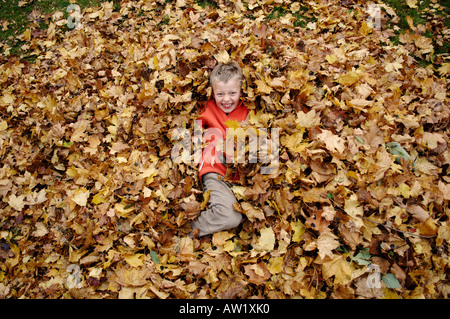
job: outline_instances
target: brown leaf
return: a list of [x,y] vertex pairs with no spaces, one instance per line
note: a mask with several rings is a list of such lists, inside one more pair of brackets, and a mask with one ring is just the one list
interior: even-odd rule
[[257,285],[261,285],[264,284],[266,280],[268,280],[271,276],[270,272],[268,271],[264,262],[261,262],[257,264],[244,265],[245,273],[249,278],[248,281]]
[[247,202],[243,202],[241,203],[237,203],[233,204],[233,208],[237,211],[243,213],[241,214],[245,214],[250,221],[263,220],[265,219],[265,216],[262,210],[253,206],[253,205]]
[[407,211],[414,217],[420,221],[424,222],[425,221],[430,217],[429,213],[420,206],[418,205],[408,205],[407,207]]

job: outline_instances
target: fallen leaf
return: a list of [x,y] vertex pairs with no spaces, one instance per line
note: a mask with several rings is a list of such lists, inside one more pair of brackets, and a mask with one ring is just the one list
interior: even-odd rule
[[290,224],[294,233],[292,237],[292,241],[295,242],[300,242],[306,229],[304,225],[301,221],[292,221]]
[[258,242],[254,247],[257,251],[271,251],[274,249],[275,241],[275,235],[272,229],[270,228],[265,228],[260,230],[260,236]]
[[272,91],[273,90],[272,87],[267,84],[266,83],[265,81],[261,80],[255,80],[255,84],[257,85],[257,90],[259,93],[266,94],[270,94]]
[[417,8],[417,0],[406,0],[407,5],[411,8]]
[[9,197],[8,204],[13,208],[18,211],[21,211],[27,203],[24,201],[25,197],[25,195],[21,195],[17,196],[15,194],[11,194]]
[[327,232],[323,233],[318,237],[316,241],[319,257],[323,259],[327,256],[332,257],[333,257],[333,253],[332,251],[340,246],[339,241],[338,241],[336,236],[330,232]]
[[353,271],[349,264],[343,256],[335,255],[330,255],[331,258],[327,257],[322,264],[322,268],[323,274],[325,278],[330,278],[334,275],[334,285],[345,285],[349,283],[352,279],[352,275]]
[[312,127],[319,126],[321,122],[321,118],[320,118],[319,114],[317,114],[315,110],[312,110],[307,113],[302,112],[298,112],[297,115],[296,123],[298,126],[307,128]]
[[32,236],[39,237],[46,236],[44,235],[48,234],[48,231],[45,225],[41,222],[38,222],[35,224],[36,230],[32,232]]
[[260,220],[264,220],[265,218],[264,212],[260,209],[255,207],[251,204],[247,202],[243,202],[241,203],[236,203],[233,205],[234,209],[246,215],[249,220],[252,221]]
[[332,152],[342,153],[345,151],[346,147],[345,140],[338,136],[327,130],[323,130],[319,135],[318,133],[317,138],[325,143],[326,147]]
[[349,71],[343,75],[339,76],[336,81],[341,84],[346,86],[350,86],[356,83],[362,76],[363,75],[355,71]]
[[143,261],[142,256],[143,258],[143,254],[133,254],[135,255],[130,255],[124,256],[124,259],[127,263],[128,264],[133,267],[139,267],[143,265]]
[[425,221],[430,217],[429,213],[420,206],[418,205],[409,205],[411,206],[407,206],[407,211],[414,217],[420,221],[424,222]]
[[80,189],[79,189],[75,192],[73,197],[72,198],[73,201],[77,204],[84,207],[85,206],[87,205],[87,201],[90,195],[90,193],[87,189],[83,188],[82,188]]
[[249,277],[248,281],[257,285],[261,285],[264,284],[266,280],[268,280],[271,276],[270,272],[266,269],[265,263],[261,262],[257,264],[248,265],[244,266],[245,274]]

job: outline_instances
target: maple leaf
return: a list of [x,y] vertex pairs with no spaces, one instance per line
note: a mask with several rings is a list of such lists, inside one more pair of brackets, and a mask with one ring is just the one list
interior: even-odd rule
[[292,237],[292,241],[295,242],[300,242],[305,231],[306,230],[305,227],[301,221],[293,221],[290,223],[292,228],[294,231],[294,233]]
[[223,50],[214,55],[214,58],[220,63],[225,63],[229,62],[230,58],[230,57],[227,51],[225,50]]
[[147,280],[151,274],[149,270],[144,267],[133,267],[126,265],[125,266],[119,265],[114,272],[115,276],[114,280],[119,284],[126,287],[137,287],[145,285],[147,282]]
[[236,210],[246,215],[249,220],[251,221],[260,220],[264,220],[265,218],[264,212],[260,209],[255,207],[251,204],[247,202],[243,202],[241,203],[235,203],[233,206]]
[[330,131],[326,130],[324,130],[319,135],[318,133],[317,138],[325,143],[326,147],[332,152],[342,153],[345,151],[346,147],[345,140],[342,138],[334,134]]
[[273,230],[270,228],[265,228],[260,230],[260,236],[257,243],[253,248],[259,251],[271,251],[274,249],[275,241],[275,236]]
[[406,2],[409,7],[412,8],[417,8],[417,0],[407,0]]
[[24,201],[25,197],[25,195],[21,195],[17,196],[15,194],[11,194],[9,197],[8,204],[13,208],[16,210],[21,211],[27,203]]
[[261,262],[257,264],[253,264],[244,266],[245,272],[245,274],[249,277],[248,281],[257,285],[261,285],[265,283],[265,281],[271,277],[271,273],[267,270],[265,263]]
[[47,234],[48,232],[48,231],[45,225],[41,222],[38,222],[35,224],[36,230],[32,232],[32,235],[36,237],[41,237]]
[[307,113],[302,112],[298,112],[297,115],[296,123],[298,126],[307,128],[312,127],[319,126],[321,122],[321,118],[320,118],[319,114],[317,114],[315,110],[312,110]]
[[126,263],[133,267],[139,267],[143,265],[143,259],[142,261],[143,254],[132,254],[134,255],[130,255],[124,256],[124,261],[125,259]]
[[265,81],[259,79],[254,81],[257,86],[257,91],[260,93],[266,94],[270,94],[272,91],[273,90],[271,86],[267,85]]
[[333,257],[333,252],[331,251],[339,247],[340,245],[339,241],[337,240],[337,236],[330,232],[326,232],[321,234],[320,234],[316,241],[319,257],[323,259],[327,256],[332,257]]
[[407,207],[407,211],[414,217],[420,221],[424,222],[425,221],[430,217],[429,213],[420,206],[418,205],[411,205]]
[[332,255],[324,260],[322,264],[322,271],[325,278],[329,278],[334,276],[334,285],[344,285],[348,284],[351,280],[353,271],[350,265],[343,256],[336,255]]
[[356,71],[350,71],[338,77],[336,81],[341,84],[346,86],[350,86],[357,82],[362,76],[362,74]]

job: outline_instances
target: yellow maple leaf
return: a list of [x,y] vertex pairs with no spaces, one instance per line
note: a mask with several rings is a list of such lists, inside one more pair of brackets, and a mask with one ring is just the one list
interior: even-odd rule
[[334,234],[330,232],[325,232],[320,235],[316,241],[318,252],[319,255],[321,259],[323,259],[327,256],[333,257],[332,249],[333,250],[339,247],[339,242]]
[[82,188],[78,190],[77,190],[74,195],[71,199],[77,204],[80,206],[84,206],[83,207],[87,205],[87,199],[89,198],[90,194],[89,190],[85,189],[86,188]]
[[124,259],[127,263],[128,264],[133,267],[139,267],[143,265],[143,254],[138,253],[138,254],[124,256]]
[[234,120],[232,120],[228,119],[225,123],[225,124],[228,128],[232,128],[235,129],[240,128],[240,125],[238,121]]
[[271,93],[273,89],[268,85],[267,86],[266,82],[258,79],[254,81],[257,86],[257,91],[260,93],[269,94]]
[[268,121],[274,118],[274,115],[269,113],[265,113],[263,110],[259,110],[256,114],[253,109],[249,113],[249,122],[254,125],[259,126],[267,127],[268,123]]
[[398,190],[403,197],[405,198],[409,198],[411,196],[410,191],[411,190],[409,186],[405,183],[402,183],[398,186]]
[[443,63],[437,70],[441,76],[448,75],[450,74],[450,63]]
[[359,32],[365,36],[366,36],[372,32],[372,30],[371,26],[373,26],[373,24],[371,23],[368,24],[366,21],[363,21],[360,30],[359,28]]
[[407,5],[411,8],[417,8],[417,0],[406,0]]
[[283,257],[281,256],[279,257],[274,257],[270,259],[268,264],[267,267],[268,271],[272,274],[275,274],[280,273],[283,269]]
[[362,74],[356,71],[350,71],[346,73],[338,77],[338,78],[336,81],[341,84],[346,86],[350,86],[358,81],[362,76]]
[[286,147],[290,150],[294,152],[300,153],[306,148],[309,143],[302,143],[304,130],[303,127],[300,131],[295,133],[291,135],[283,135],[281,139],[281,144]]
[[8,124],[7,121],[3,120],[5,121],[1,121],[0,124],[0,131],[4,131],[8,128]]
[[200,210],[202,211],[206,208],[209,201],[210,195],[210,191],[209,189],[203,193],[203,196],[204,198],[200,205]]
[[358,200],[358,198],[356,194],[352,194],[349,199],[345,199],[345,204],[344,209],[346,213],[350,216],[355,223],[355,225],[359,228],[363,226],[364,226],[363,220],[359,217],[364,215],[364,213],[363,206],[359,205],[361,204]]
[[15,100],[15,96],[7,92],[1,97],[0,101],[0,105],[3,106],[10,104],[13,104]]
[[93,196],[92,201],[92,203],[96,205],[99,204],[108,202],[104,195],[104,192],[102,191]]
[[305,227],[303,223],[300,221],[295,221],[297,222],[292,221],[290,224],[292,229],[294,232],[292,239],[293,242],[300,242],[302,239],[303,235],[305,231]]
[[23,34],[24,40],[26,41],[30,41],[31,37],[31,29],[27,29]]
[[130,216],[134,211],[135,210],[135,206],[134,205],[130,205],[125,202],[121,202],[123,203],[118,203],[114,206],[114,210],[117,216],[124,218],[126,218]]
[[15,194],[11,194],[9,198],[8,203],[10,206],[16,210],[21,211],[25,205],[27,203],[23,200],[25,199],[25,195],[21,195],[17,196]]
[[338,59],[335,55],[331,54],[333,55],[326,55],[325,59],[326,59],[329,64],[332,64],[338,60]]
[[421,235],[426,236],[434,236],[436,235],[438,230],[436,225],[432,218],[428,218],[426,221],[420,224],[417,224],[416,227],[418,227]]
[[227,51],[225,50],[223,50],[219,52],[215,54],[214,53],[214,58],[220,63],[225,63],[229,62],[230,58],[230,57]]
[[296,124],[301,127],[307,128],[314,127],[320,125],[321,119],[319,114],[317,114],[315,110],[312,110],[307,113],[305,113],[301,111],[297,113],[297,115]]
[[420,50],[420,52],[424,54],[427,53],[433,52],[434,48],[433,46],[432,39],[424,36],[421,36],[417,37],[414,43]]
[[234,236],[234,234],[230,232],[226,231],[219,231],[221,232],[214,233],[212,239],[213,245],[218,246],[223,246],[228,240]]
[[345,140],[337,135],[333,134],[332,132],[327,130],[323,130],[319,135],[318,133],[317,138],[325,143],[327,149],[333,152],[342,153],[346,150]]
[[261,235],[259,239],[257,244],[253,247],[258,251],[271,251],[274,249],[275,241],[275,235],[272,229],[273,228],[268,227],[268,228],[261,229],[260,232]]
[[36,230],[32,232],[32,235],[36,237],[41,237],[47,234],[48,232],[48,231],[45,225],[41,222],[38,222],[35,224]]
[[397,62],[393,62],[391,63],[387,63],[385,67],[386,72],[395,72],[399,71],[399,69],[403,68],[402,64],[401,64]]
[[352,278],[352,269],[349,263],[345,260],[344,256],[340,255],[333,255],[332,258],[326,260],[322,265],[322,272],[323,276],[327,279],[333,276],[335,277],[334,282],[335,285],[344,285],[350,282]]

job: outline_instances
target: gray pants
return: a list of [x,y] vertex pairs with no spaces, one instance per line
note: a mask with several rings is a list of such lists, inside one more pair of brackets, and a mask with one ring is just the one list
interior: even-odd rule
[[237,201],[232,191],[221,175],[214,173],[208,173],[203,176],[203,184],[205,191],[210,190],[209,204],[209,208],[201,212],[200,216],[192,222],[192,229],[198,228],[199,232],[199,237],[225,230],[237,227],[242,222],[242,214],[233,209],[233,204],[237,202]]

